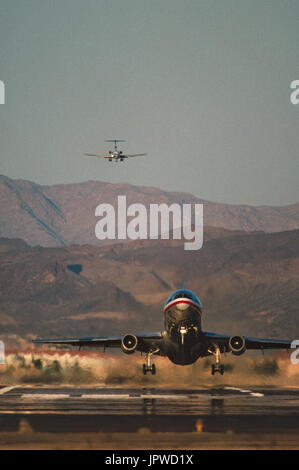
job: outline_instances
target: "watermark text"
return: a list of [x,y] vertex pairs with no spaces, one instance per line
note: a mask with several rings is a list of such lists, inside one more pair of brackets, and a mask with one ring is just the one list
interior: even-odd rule
[[0,80],[0,104],[5,104],[5,87],[4,82]]
[[97,238],[101,240],[108,239],[112,240],[162,239],[170,239],[171,233],[173,239],[184,239],[189,241],[184,244],[184,250],[197,250],[201,248],[203,244],[203,204],[178,204],[174,203],[168,206],[166,203],[158,204],[150,204],[148,209],[144,204],[136,203],[127,206],[126,196],[118,196],[117,208],[108,203],[99,204],[96,208],[95,215],[100,218],[95,227],[95,234]]
[[290,88],[294,90],[291,94],[290,96],[290,100],[292,104],[296,105],[299,104],[299,80],[295,80],[291,82],[290,87]]
[[5,364],[5,347],[4,342],[0,340],[0,365],[3,364]]
[[292,364],[295,365],[299,364],[299,358],[296,356],[299,356],[299,340],[293,340],[291,343],[291,348],[296,350],[294,351],[293,351],[290,357],[291,361]]

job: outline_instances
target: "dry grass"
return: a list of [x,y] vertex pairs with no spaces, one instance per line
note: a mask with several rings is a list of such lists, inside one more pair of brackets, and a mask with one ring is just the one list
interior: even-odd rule
[[210,374],[210,365],[213,359],[203,359],[192,365],[183,367],[174,365],[166,358],[154,358],[157,369],[157,375],[147,374],[145,377],[142,373],[141,366],[144,360],[137,354],[130,356],[122,354],[114,355],[91,352],[68,352],[44,350],[36,352],[12,351],[6,353],[6,365],[0,365],[0,383],[5,384],[72,384],[76,385],[91,384],[104,384],[112,386],[126,386],[185,387],[220,386],[224,384],[234,386],[264,386],[287,387],[299,387],[299,366],[292,365],[288,354],[270,355],[260,357],[247,355],[241,357],[227,356],[224,360],[226,371],[224,376]]

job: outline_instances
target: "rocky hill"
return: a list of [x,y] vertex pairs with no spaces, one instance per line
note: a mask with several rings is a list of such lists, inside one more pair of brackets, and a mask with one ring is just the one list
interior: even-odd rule
[[96,239],[94,232],[96,223],[95,210],[98,204],[105,202],[116,205],[117,195],[126,195],[128,205],[134,203],[142,203],[147,207],[152,203],[204,203],[204,226],[221,227],[232,230],[276,232],[299,229],[299,204],[295,204],[281,207],[261,206],[257,207],[242,205],[233,205],[204,201],[190,194],[167,192],[151,187],[140,187],[127,184],[113,184],[95,181],[89,181],[81,183],[44,186],[25,180],[14,180],[4,176],[0,176],[0,236],[10,238],[20,238],[26,241],[30,246],[65,246],[75,244],[91,244],[100,246],[108,243]]
[[172,290],[182,287],[184,282],[200,296],[204,306],[204,326],[206,330],[271,337],[299,338],[298,314],[299,296],[299,230],[274,233],[252,232],[235,232],[217,228],[206,228],[204,245],[200,251],[184,251],[182,241],[139,241],[122,244],[99,247],[89,245],[45,248],[41,247],[31,247],[21,240],[2,239],[0,243],[0,312],[1,338],[10,343],[28,340],[36,335],[46,337],[60,336],[113,334],[160,330],[163,326],[163,303]]

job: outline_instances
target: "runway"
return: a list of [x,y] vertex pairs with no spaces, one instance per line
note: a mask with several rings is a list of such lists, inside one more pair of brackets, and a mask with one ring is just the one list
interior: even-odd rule
[[33,432],[52,433],[136,433],[143,429],[153,433],[257,433],[299,433],[299,389],[247,388],[232,387],[191,389],[123,388],[114,388],[102,386],[93,387],[41,386],[16,387],[10,386],[0,388],[0,432],[18,432],[21,423],[24,418]]

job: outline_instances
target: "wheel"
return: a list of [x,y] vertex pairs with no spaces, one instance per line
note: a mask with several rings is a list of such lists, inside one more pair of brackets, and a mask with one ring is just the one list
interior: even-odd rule
[[111,160],[113,159],[109,159],[109,162],[113,161]]
[[215,373],[215,367],[214,363],[211,367],[211,374],[214,375]]
[[143,364],[143,369],[142,367],[143,373],[145,376],[147,372],[146,366],[147,365]]
[[224,373],[224,365],[221,365],[220,368],[220,374],[223,375]]
[[155,363],[154,365],[153,363],[151,369],[152,375],[155,375],[156,371]]

